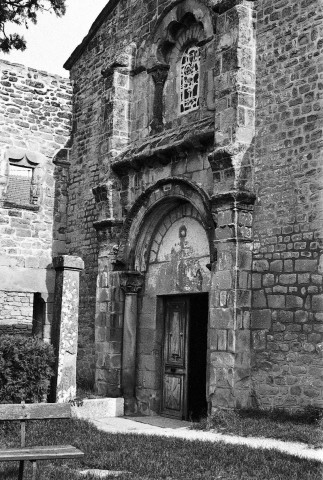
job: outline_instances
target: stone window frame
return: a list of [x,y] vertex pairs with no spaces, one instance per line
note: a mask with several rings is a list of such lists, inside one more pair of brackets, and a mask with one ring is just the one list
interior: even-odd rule
[[[169,66],[169,72],[164,91],[164,95],[167,95],[167,91],[169,90],[168,84],[175,86],[178,93],[175,108],[176,114],[180,117],[197,111],[201,105],[200,99],[201,91],[201,81],[203,72],[204,64],[202,60],[202,53],[201,46],[206,42],[206,35],[203,26],[200,22],[197,21],[190,26],[180,28],[173,42],[166,42],[168,46],[168,52],[162,44],[158,47],[160,52],[164,49],[164,60]],[[194,47],[198,48],[200,53],[199,66],[198,104],[197,106],[188,110],[181,111],[181,92],[182,70],[182,62],[183,56],[188,49]],[[163,104],[166,104],[165,99]]]
[[[44,166],[46,162],[46,157],[41,153],[19,148],[7,148],[4,152],[0,159],[0,205],[4,208],[11,208],[38,211],[41,203],[42,183],[44,171]],[[32,174],[30,196],[30,203],[18,203],[7,200],[7,195],[9,184],[9,177],[10,165],[12,165],[23,168],[28,168],[32,169]]]
[[[187,45],[182,54],[180,64],[180,73],[179,77],[180,85],[179,89],[180,93],[179,100],[179,114],[184,115],[190,112],[198,109],[200,105],[200,90],[201,68],[201,64],[200,60],[201,54],[200,48],[195,42]],[[193,65],[193,69],[197,69],[197,80],[195,84],[191,89],[190,86],[191,81],[187,81],[187,76],[185,70],[188,64],[188,63],[184,64],[185,58],[189,57],[189,51],[193,49],[198,52],[198,59],[194,59],[195,61]],[[194,90],[195,86],[197,90],[195,94],[190,95],[189,103],[194,104],[185,108],[188,102],[185,96],[185,92],[189,92],[190,90]]]

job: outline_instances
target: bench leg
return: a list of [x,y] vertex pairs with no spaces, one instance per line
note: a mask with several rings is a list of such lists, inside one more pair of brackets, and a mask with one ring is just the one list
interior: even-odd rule
[[32,480],[36,480],[37,464],[37,462],[35,461],[30,462],[32,463]]
[[23,480],[24,468],[24,461],[20,461],[19,464],[19,471],[18,480]]

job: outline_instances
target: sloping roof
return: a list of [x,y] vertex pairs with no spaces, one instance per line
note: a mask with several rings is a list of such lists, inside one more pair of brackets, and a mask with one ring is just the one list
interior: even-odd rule
[[94,22],[90,28],[89,32],[84,38],[81,43],[77,46],[70,56],[64,64],[63,66],[66,70],[70,70],[74,64],[80,57],[85,50],[89,43],[92,39],[107,17],[113,10],[116,6],[120,0],[109,0],[107,4],[103,9]]

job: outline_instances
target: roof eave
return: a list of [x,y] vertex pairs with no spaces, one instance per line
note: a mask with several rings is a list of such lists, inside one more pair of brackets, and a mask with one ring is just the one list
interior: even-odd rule
[[87,47],[89,43],[92,39],[107,17],[113,10],[116,6],[120,0],[109,0],[107,4],[103,9],[91,26],[89,31],[87,35],[83,38],[82,43],[78,45],[64,64],[63,67],[67,70],[71,70],[71,69],[75,63],[80,57]]

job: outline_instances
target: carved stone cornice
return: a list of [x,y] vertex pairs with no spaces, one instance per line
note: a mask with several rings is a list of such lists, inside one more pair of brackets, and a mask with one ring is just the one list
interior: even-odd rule
[[126,294],[136,294],[139,292],[143,285],[144,280],[144,276],[140,273],[136,271],[125,271],[127,272],[122,272],[120,276],[120,286],[125,293]]
[[249,205],[253,205],[256,199],[255,193],[245,190],[233,190],[226,192],[211,196],[211,203],[213,207],[221,206],[227,204],[236,204],[234,203]]
[[127,69],[127,64],[124,63],[119,61],[116,61],[114,62],[104,69],[101,70],[101,73],[104,78],[108,78],[110,76],[114,73],[116,69]]
[[123,225],[124,221],[124,220],[121,219],[110,218],[106,219],[105,219],[97,221],[93,223],[94,228],[98,231],[102,230],[106,228],[118,226]]
[[147,137],[135,143],[124,152],[113,158],[112,163],[112,168],[115,173],[120,174],[124,174],[131,169],[137,169],[149,162],[161,163],[164,165],[171,162],[172,158],[177,158],[181,155],[186,155],[188,150],[206,151],[212,147],[214,142],[214,116],[178,127],[160,132],[153,136]]

